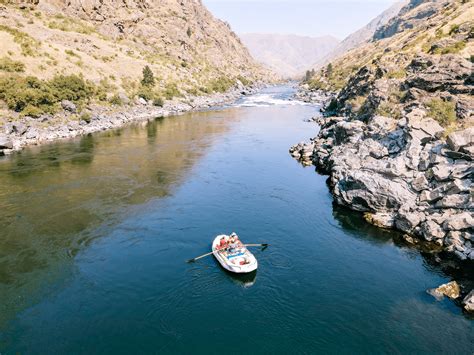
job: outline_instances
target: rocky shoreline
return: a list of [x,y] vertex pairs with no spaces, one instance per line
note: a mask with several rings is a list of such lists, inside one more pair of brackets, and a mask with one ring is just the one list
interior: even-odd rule
[[[472,182],[474,169],[474,127],[465,128],[443,138],[444,130],[438,123],[415,109],[400,119],[375,115],[364,122],[350,117],[314,117],[320,128],[319,134],[307,143],[300,143],[290,148],[290,154],[304,165],[315,165],[318,171],[329,175],[329,185],[336,203],[364,213],[366,221],[382,228],[396,229],[404,233],[405,242],[413,244],[428,243],[445,255],[453,255],[471,268],[474,260],[474,211]],[[474,311],[474,291],[464,290],[462,303],[467,311]]]
[[152,102],[148,102],[142,99],[138,98],[132,103],[121,106],[112,106],[90,105],[85,109],[87,120],[78,115],[76,106],[71,102],[62,102],[63,111],[55,115],[44,115],[40,118],[24,117],[11,122],[7,122],[0,126],[0,155],[8,155],[25,147],[93,133],[122,127],[130,123],[156,118],[181,114],[188,112],[203,110],[222,105],[231,104],[243,96],[252,94],[263,87],[263,83],[252,87],[237,87],[225,93],[219,93],[207,96],[188,97],[184,100],[176,100],[168,101],[161,107],[153,106]]

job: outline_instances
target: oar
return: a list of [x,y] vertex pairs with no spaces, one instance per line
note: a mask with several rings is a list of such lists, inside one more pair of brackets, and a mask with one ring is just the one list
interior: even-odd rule
[[[187,260],[187,263],[191,263],[208,256],[213,254],[215,252],[211,252],[206,254],[205,254],[189,260]],[[244,244],[245,247],[263,247],[263,249],[262,250],[268,247],[270,245],[266,243],[262,243],[264,244]]]

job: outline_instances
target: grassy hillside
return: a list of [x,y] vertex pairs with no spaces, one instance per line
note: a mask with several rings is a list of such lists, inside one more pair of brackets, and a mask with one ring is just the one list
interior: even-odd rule
[[338,91],[337,99],[332,102],[330,109],[336,113],[353,115],[362,119],[374,114],[402,117],[404,113],[413,111],[416,107],[424,114],[436,119],[446,127],[472,124],[473,95],[474,27],[474,10],[473,1],[452,1],[413,1],[385,26],[375,33],[373,41],[348,52],[317,72],[308,82],[311,88]]
[[[118,103],[137,96],[154,99],[158,105],[161,99],[168,99],[185,95],[197,95],[226,91],[239,81],[245,84],[268,78],[268,73],[255,62],[228,25],[214,18],[198,0],[156,0],[146,3],[139,0],[124,2],[106,0],[97,4],[86,1],[40,0],[37,4],[19,5],[9,1],[1,0],[0,4],[0,114],[7,115],[25,114],[37,116],[43,112],[52,112],[58,109],[58,102],[63,99],[80,102],[96,101]],[[142,85],[143,71],[146,66],[150,68],[155,80],[150,84]]]

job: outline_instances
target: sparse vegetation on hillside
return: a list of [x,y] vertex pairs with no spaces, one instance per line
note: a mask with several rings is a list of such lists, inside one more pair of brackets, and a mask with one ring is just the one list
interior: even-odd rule
[[456,108],[454,102],[445,101],[438,98],[434,98],[429,101],[427,105],[429,109],[428,115],[437,121],[443,126],[446,127],[456,122]]
[[[398,119],[412,111],[417,104],[423,103],[427,110],[427,115],[438,121],[445,128],[452,129],[460,125],[469,125],[469,110],[470,78],[472,74],[474,26],[473,18],[474,10],[472,2],[457,2],[453,1],[448,3],[432,2],[429,5],[410,8],[396,19],[392,31],[387,28],[382,40],[376,38],[345,54],[314,74],[308,71],[305,82],[313,89],[337,91],[338,95],[327,112],[337,114],[355,116],[363,120],[373,114],[386,116]],[[420,21],[420,16],[425,16],[426,6],[432,7],[433,14]],[[464,115],[458,120],[456,114]]]
[[[197,95],[227,91],[239,80],[244,86],[265,78],[269,73],[254,62],[243,45],[224,23],[215,20],[204,7],[198,4],[188,5],[177,2],[151,3],[147,7],[137,6],[133,14],[141,21],[130,21],[130,15],[119,12],[113,0],[101,1],[101,11],[105,17],[99,22],[75,2],[43,0],[41,7],[29,2],[28,9],[21,9],[15,2],[0,0],[3,6],[0,28],[0,38],[4,52],[0,56],[0,106],[2,117],[9,117],[7,110],[14,110],[22,115],[39,116],[45,113],[55,113],[61,108],[60,101],[65,99],[75,102],[80,110],[88,102],[100,102],[121,106],[122,100],[136,102],[137,96],[156,106],[162,106],[165,99],[180,98],[186,93]],[[139,2],[131,0],[130,6]]]
[[13,36],[14,42],[21,46],[21,51],[24,56],[33,56],[37,55],[37,50],[40,46],[39,42],[26,33],[14,28],[8,26],[0,23],[0,31],[6,32]]
[[235,80],[233,80],[227,77],[222,76],[218,78],[213,80],[208,83],[207,88],[210,92],[225,92],[235,85]]
[[2,57],[4,58],[0,58],[0,71],[11,72],[9,73],[18,72],[24,72],[25,68],[25,66],[23,62],[13,60],[8,57]]
[[47,24],[50,29],[55,29],[68,32],[75,32],[83,34],[91,34],[96,32],[94,27],[84,23],[82,21],[68,17],[64,17],[66,16],[59,14],[54,17],[55,19]]

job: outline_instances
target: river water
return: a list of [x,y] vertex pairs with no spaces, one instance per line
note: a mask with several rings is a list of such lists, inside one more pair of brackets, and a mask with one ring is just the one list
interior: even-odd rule
[[[0,161],[0,354],[47,354],[220,353],[425,352],[472,353],[474,346],[474,322],[449,300],[436,301],[424,291],[450,280],[450,275],[432,264],[429,257],[398,242],[399,235],[367,225],[356,213],[334,206],[324,177],[300,165],[287,154],[290,145],[315,135],[318,126],[303,121],[317,113],[317,107],[289,100],[291,88],[272,88],[223,109],[158,119],[121,129],[28,149]],[[223,270],[211,256],[189,265],[185,260],[208,252],[214,235],[236,231],[245,242],[272,244],[265,250],[253,250],[260,264],[256,274],[238,278]]]

